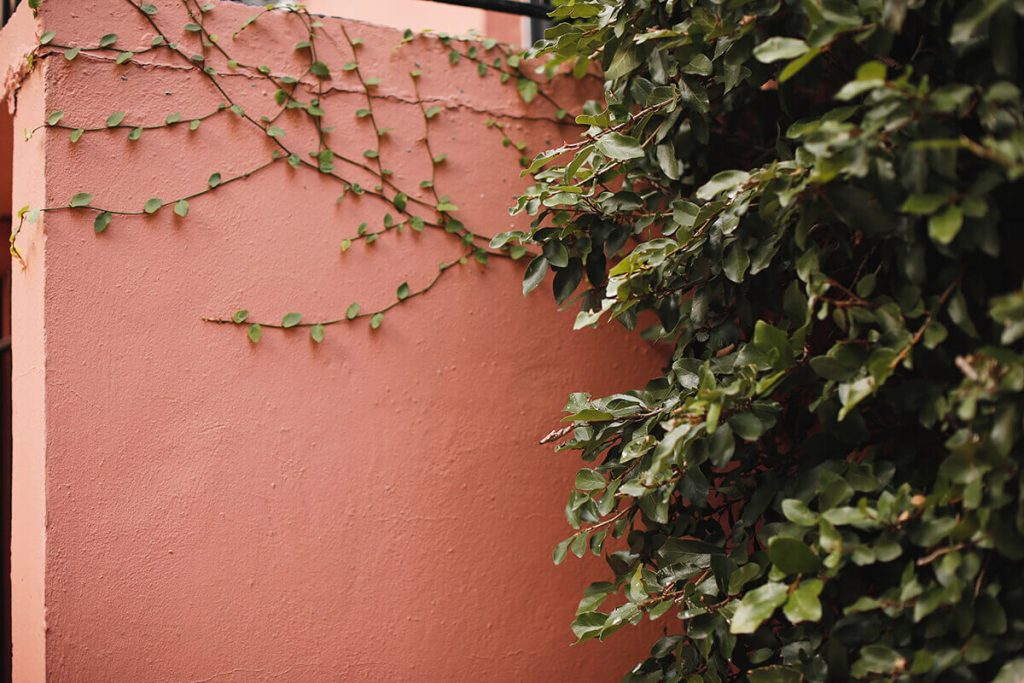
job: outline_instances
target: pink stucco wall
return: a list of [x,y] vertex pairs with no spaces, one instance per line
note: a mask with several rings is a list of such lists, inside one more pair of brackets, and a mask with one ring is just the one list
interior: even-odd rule
[[[194,201],[184,221],[165,208],[157,216],[120,218],[97,237],[88,211],[50,212],[18,238],[28,268],[14,267],[14,652],[16,681],[526,681],[615,680],[646,648],[629,634],[571,649],[568,625],[586,579],[600,567],[552,566],[550,547],[567,534],[561,510],[577,461],[536,443],[554,425],[568,390],[615,391],[643,382],[659,362],[649,347],[618,329],[571,332],[573,314],[558,313],[548,293],[520,296],[521,265],[502,260],[456,268],[430,293],[391,312],[380,331],[359,323],[328,330],[326,342],[315,346],[304,331],[267,331],[258,347],[245,340],[243,329],[201,322],[246,306],[257,319],[274,320],[291,310],[312,318],[338,315],[353,300],[370,307],[392,300],[397,283],[422,284],[459,249],[444,233],[390,235],[341,255],[337,246],[362,220],[378,222],[384,209],[367,198],[336,205],[337,186],[319,175],[282,164]],[[23,82],[8,63],[8,95],[15,98],[14,205],[65,205],[74,192],[92,191],[97,205],[137,210],[149,196],[176,197],[203,186],[211,172],[238,173],[271,153],[270,141],[234,115],[218,115],[199,128],[150,131],[133,144],[121,130],[91,134],[71,145],[66,131],[43,130],[27,142],[21,134],[58,108],[70,125],[100,125],[113,110],[126,109],[130,122],[157,122],[176,110],[190,118],[217,106],[217,92],[193,72],[158,50],[116,67],[112,54],[45,57]],[[577,134],[552,122],[548,105],[525,106],[494,78],[480,80],[471,64],[448,67],[446,50],[430,39],[396,50],[399,32],[348,22],[366,44],[360,63],[383,80],[376,101],[384,125],[396,128],[382,150],[399,180],[411,186],[428,171],[420,141],[422,122],[405,75],[418,63],[425,97],[444,108],[432,140],[450,155],[439,180],[467,223],[494,234],[514,224],[504,209],[522,184],[515,157],[483,123],[496,116],[538,149]],[[63,44],[95,44],[101,34],[116,33],[123,48],[146,46],[153,34],[124,0],[47,0],[36,20],[23,7],[0,41],[0,53],[50,29]],[[255,25],[230,47],[241,61],[287,66],[302,35],[295,20],[273,14]],[[331,106],[336,144],[356,154],[372,141],[370,130],[351,115],[363,96],[338,76]],[[219,80],[253,114],[272,110],[272,93],[262,80],[240,72]],[[254,9],[221,2],[209,17],[217,33],[229,36]],[[174,0],[163,0],[158,20],[170,30],[187,22]],[[305,134],[297,117],[280,123],[295,140]],[[323,61],[340,65],[345,55],[327,53]]]

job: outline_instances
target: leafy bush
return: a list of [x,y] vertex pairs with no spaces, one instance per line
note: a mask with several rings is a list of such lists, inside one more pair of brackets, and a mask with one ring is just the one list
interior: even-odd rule
[[541,154],[529,169],[536,181],[516,207],[535,216],[531,233],[506,233],[495,244],[517,240],[543,247],[525,275],[526,292],[553,270],[555,299],[566,303],[580,288],[577,328],[613,319],[675,349],[665,373],[641,390],[600,398],[577,394],[568,401],[570,427],[548,437],[584,458],[565,512],[576,533],[555,548],[554,558],[605,552],[611,574],[587,588],[572,628],[579,639],[605,638],[626,625],[661,617],[665,633],[626,681],[787,681],[863,680],[1024,681],[1024,478],[1021,471],[1024,374],[1024,238],[1019,181],[1024,168],[1018,38],[1023,4],[1006,0],[747,0],[559,0],[554,25],[534,50],[581,75],[598,62],[605,75],[605,103],[589,105],[578,121],[590,127],[582,140]]

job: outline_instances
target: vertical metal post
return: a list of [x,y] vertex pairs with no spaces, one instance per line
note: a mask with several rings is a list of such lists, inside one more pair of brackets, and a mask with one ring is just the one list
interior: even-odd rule
[[[543,34],[546,29],[551,26],[551,22],[548,18],[530,17],[530,38],[531,44],[543,38]],[[542,5],[547,5],[546,0],[530,0],[531,4]]]

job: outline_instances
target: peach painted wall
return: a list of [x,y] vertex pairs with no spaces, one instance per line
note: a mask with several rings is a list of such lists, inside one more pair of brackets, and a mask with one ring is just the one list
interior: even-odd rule
[[381,0],[377,2],[366,0],[308,0],[304,4],[313,12],[371,22],[399,29],[410,28],[417,31],[428,31],[445,32],[455,35],[465,35],[471,31],[514,44],[527,43],[523,19],[512,15],[461,6],[448,5],[427,0]]
[[[96,237],[90,211],[52,211],[18,238],[28,268],[14,267],[14,649],[16,681],[138,682],[143,681],[613,681],[645,652],[649,638],[627,633],[572,649],[569,623],[585,582],[602,572],[599,559],[553,567],[550,546],[567,535],[561,509],[578,462],[536,443],[557,421],[567,391],[609,392],[636,386],[655,371],[659,359],[642,341],[615,328],[573,333],[571,313],[558,313],[547,291],[524,299],[519,292],[522,265],[500,260],[456,268],[430,293],[391,312],[380,331],[361,323],[330,329],[319,347],[303,331],[265,332],[262,344],[251,346],[241,329],[201,322],[245,306],[264,321],[294,310],[312,318],[337,315],[352,300],[371,308],[391,300],[398,282],[420,285],[459,250],[444,233],[391,235],[342,255],[337,246],[363,221],[379,221],[384,209],[367,197],[336,205],[337,185],[316,173],[281,164],[193,201],[187,220],[164,208],[156,216],[120,218]],[[26,143],[21,133],[60,108],[70,125],[100,125],[113,110],[125,109],[131,122],[153,123],[178,110],[187,118],[210,111],[222,100],[208,82],[160,50],[116,67],[111,53],[44,57],[24,82],[8,77],[8,94],[15,98],[14,205],[65,205],[75,192],[92,191],[97,205],[137,210],[149,196],[176,197],[204,186],[210,173],[238,174],[271,154],[270,140],[230,112],[212,118],[193,134],[183,127],[148,132],[132,143],[122,130],[88,134],[74,145],[63,130],[42,130]],[[480,79],[470,63],[449,68],[446,49],[431,38],[397,49],[397,31],[348,21],[348,30],[366,41],[361,64],[383,80],[375,104],[385,126],[395,127],[382,152],[401,183],[412,186],[430,170],[420,141],[422,121],[405,74],[418,63],[425,98],[443,107],[432,141],[450,156],[438,180],[466,223],[493,234],[516,224],[504,210],[522,185],[516,158],[483,123],[495,116],[538,150],[578,134],[555,124],[544,103],[528,108],[494,78]],[[57,44],[92,44],[109,32],[126,48],[147,46],[153,33],[124,0],[47,0],[35,21],[24,6],[0,40],[0,51],[17,55],[33,35],[55,30]],[[229,48],[240,61],[287,67],[302,34],[295,20],[275,13],[250,28]],[[351,113],[364,103],[351,81],[336,76],[331,106],[334,143],[356,156],[372,142],[372,131]],[[251,74],[224,70],[218,81],[253,115],[273,111],[272,91]],[[220,2],[209,16],[214,32],[228,37],[254,9]],[[160,0],[158,21],[177,36],[186,20],[175,0]],[[295,141],[310,133],[291,114],[279,123]],[[322,59],[336,67],[348,57],[325,47]]]

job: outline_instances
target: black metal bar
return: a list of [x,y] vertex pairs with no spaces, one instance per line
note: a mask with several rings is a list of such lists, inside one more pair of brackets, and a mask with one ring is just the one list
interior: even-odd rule
[[470,7],[536,18],[546,18],[548,13],[554,8],[546,4],[534,4],[530,2],[518,2],[514,0],[432,0],[433,2]]
[[[543,38],[544,31],[552,25],[552,21],[546,17],[530,17],[530,42],[531,44]],[[532,4],[537,5],[548,5],[544,0],[531,0]]]
[[14,11],[21,0],[0,0],[2,3],[2,16],[0,16],[0,26],[5,25],[13,15]]

